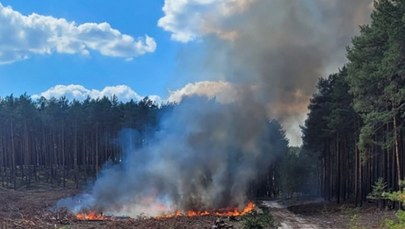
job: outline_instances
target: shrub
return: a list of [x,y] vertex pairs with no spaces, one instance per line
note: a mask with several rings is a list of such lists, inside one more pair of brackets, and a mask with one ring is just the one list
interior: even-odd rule
[[245,216],[243,222],[243,228],[246,229],[255,229],[272,228],[276,228],[276,225],[274,220],[270,213],[269,214],[268,210],[263,211],[265,212],[259,214],[255,213],[251,213],[251,214]]

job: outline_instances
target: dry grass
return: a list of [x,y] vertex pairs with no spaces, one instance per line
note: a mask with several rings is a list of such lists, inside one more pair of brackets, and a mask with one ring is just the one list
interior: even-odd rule
[[[133,219],[129,218],[105,221],[80,221],[75,219],[69,212],[62,210],[56,212],[52,210],[55,203],[62,198],[73,195],[80,190],[43,187],[36,187],[35,189],[27,190],[12,190],[0,188],[0,228],[62,228],[66,229],[85,228],[89,229],[92,228],[137,228],[144,229],[142,228],[172,229],[194,228],[198,229],[211,228],[217,218],[216,216],[188,217],[181,217],[166,219]],[[233,224],[235,229],[241,228],[241,222],[231,222],[227,219],[223,219],[228,223]]]

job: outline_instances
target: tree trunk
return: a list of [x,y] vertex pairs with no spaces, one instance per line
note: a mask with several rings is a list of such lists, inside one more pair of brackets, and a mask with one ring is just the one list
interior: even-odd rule
[[75,120],[74,133],[74,168],[75,184],[77,189],[78,187],[79,181],[78,179],[79,175],[78,166],[78,137],[77,128],[78,130],[77,124],[77,120]]
[[27,122],[28,121],[24,120],[24,165],[27,171],[25,171],[26,173],[26,185],[29,186],[30,184],[31,176],[29,168],[30,164],[29,144],[29,136],[28,131]]
[[97,122],[96,126],[95,141],[95,172],[96,176],[98,175],[99,163],[99,125]]
[[12,174],[13,186],[15,190],[16,188],[16,165],[15,150],[14,133],[13,121],[11,118],[10,123],[10,127],[11,145],[11,150],[12,156],[11,154],[12,166]]
[[62,122],[61,131],[61,143],[62,161],[62,171],[63,187],[67,186],[66,185],[66,163],[65,146],[65,136],[64,125]]
[[396,163],[397,171],[396,169],[397,175],[397,179],[399,189],[401,186],[401,170],[400,163],[399,150],[398,133],[397,121],[396,112],[393,117],[393,123],[394,133],[395,151]]

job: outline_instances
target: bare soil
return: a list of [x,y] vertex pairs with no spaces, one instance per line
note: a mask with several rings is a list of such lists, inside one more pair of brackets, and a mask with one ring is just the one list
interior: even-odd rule
[[281,229],[292,229],[296,228],[315,229],[322,228],[320,223],[318,222],[312,222],[298,215],[293,213],[287,209],[288,208],[276,201],[264,201],[262,202],[265,207],[269,208],[272,215],[278,223],[278,228]]
[[[133,219],[129,218],[100,221],[83,221],[77,220],[69,212],[61,210],[55,212],[53,208],[55,204],[59,199],[76,194],[80,190],[55,188],[38,187],[32,190],[12,190],[0,188],[0,228],[60,228],[79,229],[117,228],[162,229],[182,229],[195,228],[197,229],[212,228],[218,218],[214,216],[188,217],[181,217],[165,219]],[[231,220],[227,218],[222,218],[227,225],[232,225],[234,229],[242,229],[242,224],[239,219]]]
[[[80,190],[43,187],[36,187],[33,189],[15,190],[4,189],[0,188],[0,228],[69,228],[73,229],[78,228],[130,228],[185,229],[194,228],[199,229],[212,228],[217,218],[213,216],[193,217],[181,217],[166,219],[132,219],[128,218],[105,221],[80,221],[68,212],[63,210],[55,212],[52,208],[59,199],[76,194]],[[276,202],[262,202],[269,208],[271,213],[278,223],[280,229],[311,228],[380,228],[385,218],[394,218],[394,211],[380,211],[375,208],[364,208],[360,209],[339,205],[323,203],[308,203],[291,206],[287,208]],[[242,229],[242,221],[232,221],[224,217],[225,224],[233,225],[234,229]]]
[[314,228],[347,229],[361,229],[384,228],[386,219],[395,219],[395,210],[380,210],[373,204],[367,204],[361,208],[356,208],[355,206],[321,202],[317,202],[313,203],[307,203],[292,205],[284,209],[288,216],[280,216],[287,219],[292,217],[292,225],[295,221],[297,225],[305,225],[298,227],[283,227],[286,228]]

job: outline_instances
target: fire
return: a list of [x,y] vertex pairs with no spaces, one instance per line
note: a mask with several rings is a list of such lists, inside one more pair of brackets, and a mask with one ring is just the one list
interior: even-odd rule
[[187,211],[184,213],[180,211],[177,211],[173,213],[169,214],[167,214],[157,217],[159,219],[171,218],[183,216],[191,217],[204,216],[216,216],[223,217],[238,216],[242,216],[247,214],[251,212],[255,209],[256,205],[252,202],[249,202],[246,207],[242,210],[238,210],[237,208],[231,208],[223,209],[212,211],[207,211],[205,210],[201,211],[191,210]]
[[155,218],[160,219],[173,218],[183,216],[183,215],[180,211],[176,211],[173,213],[164,214]]
[[[209,216],[227,217],[234,216],[242,216],[247,214],[253,211],[256,207],[253,202],[249,202],[244,209],[240,210],[236,208],[229,208],[216,210],[212,211],[204,210],[191,210],[184,212],[179,210],[172,213],[164,214],[155,218],[159,219],[165,219],[186,216],[186,217]],[[101,213],[98,213],[94,211],[87,211],[89,212],[84,212],[76,214],[76,219],[79,220],[100,221],[103,220],[112,220],[111,216],[106,216]]]
[[240,211],[237,209],[229,209],[226,211],[219,211],[214,213],[214,215],[219,216],[240,216],[245,215],[253,211],[255,208],[256,207],[254,203],[253,202],[249,202],[245,208],[241,211]]
[[96,211],[91,211],[84,213],[80,213],[76,214],[76,219],[81,220],[87,220],[92,221],[101,220],[105,220],[109,219],[101,213],[100,214],[95,212]]

